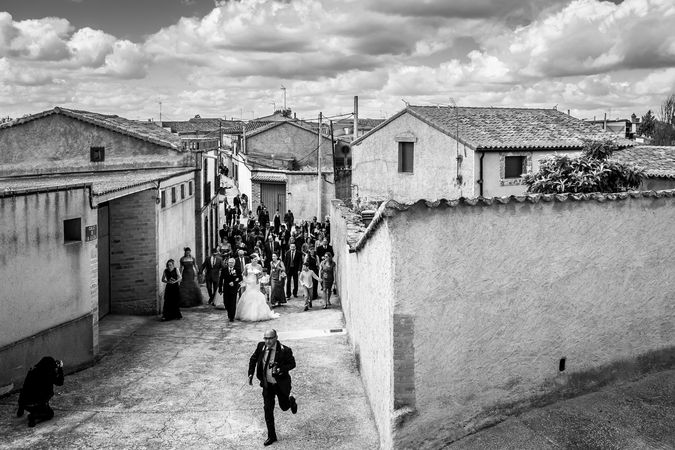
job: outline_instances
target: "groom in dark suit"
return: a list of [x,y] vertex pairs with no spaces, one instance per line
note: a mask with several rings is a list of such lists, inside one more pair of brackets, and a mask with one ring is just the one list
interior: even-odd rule
[[290,299],[291,293],[291,279],[293,282],[293,288],[292,293],[294,297],[297,297],[298,287],[298,276],[302,266],[302,253],[296,249],[295,243],[291,243],[290,248],[286,253],[284,260],[284,264],[287,276],[286,289],[286,295],[287,299]]
[[248,376],[249,384],[252,385],[254,371],[263,390],[265,420],[268,432],[268,438],[264,443],[265,447],[277,441],[274,419],[275,396],[277,397],[282,411],[286,411],[290,408],[293,414],[297,414],[297,404],[294,397],[290,396],[291,386],[291,378],[289,372],[297,366],[291,349],[277,341],[277,331],[273,329],[264,332],[264,342],[259,342],[249,362]]
[[226,267],[222,269],[219,281],[219,293],[223,294],[223,298],[229,321],[233,322],[235,317],[237,293],[240,287],[241,277],[235,267],[235,258],[230,258]]

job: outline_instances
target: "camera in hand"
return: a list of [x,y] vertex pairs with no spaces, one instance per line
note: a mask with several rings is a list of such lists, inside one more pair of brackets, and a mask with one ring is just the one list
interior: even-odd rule
[[276,362],[270,364],[270,367],[272,371],[272,375],[275,376],[281,375],[280,374],[281,371]]

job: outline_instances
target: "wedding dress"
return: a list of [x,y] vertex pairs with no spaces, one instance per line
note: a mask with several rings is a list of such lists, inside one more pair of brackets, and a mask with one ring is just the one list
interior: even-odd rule
[[246,288],[239,301],[236,309],[235,318],[244,321],[264,321],[278,318],[279,314],[273,312],[267,304],[265,295],[261,292],[258,278],[262,273],[260,266],[254,268],[251,264],[246,264],[246,274],[243,281],[245,284]]

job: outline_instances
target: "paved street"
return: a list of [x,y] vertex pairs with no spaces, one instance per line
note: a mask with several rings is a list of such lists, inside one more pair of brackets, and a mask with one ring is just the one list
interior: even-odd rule
[[26,427],[26,418],[15,418],[16,394],[0,399],[0,448],[209,448],[230,449],[261,448],[266,435],[261,389],[255,380],[253,387],[247,384],[247,366],[250,355],[268,327],[278,328],[280,341],[292,348],[298,367],[292,371],[293,389],[299,408],[297,415],[275,409],[279,441],[269,448],[288,449],[377,449],[379,440],[369,407],[344,333],[341,310],[316,308],[303,314],[301,299],[292,299],[287,307],[276,308],[283,316],[271,322],[229,324],[225,311],[204,307],[183,310],[184,320],[160,323],[155,317],[109,316],[101,322],[101,348],[104,356],[96,366],[66,377],[64,387],[56,387],[57,393],[51,403],[56,413],[54,420],[39,424],[33,429]]

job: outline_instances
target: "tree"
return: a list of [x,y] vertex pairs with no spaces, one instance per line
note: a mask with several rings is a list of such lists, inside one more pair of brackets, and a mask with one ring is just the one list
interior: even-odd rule
[[659,120],[664,123],[671,125],[675,125],[675,94],[671,94],[661,103],[661,111]]
[[654,133],[655,125],[656,120],[651,110],[647,110],[649,111],[643,116],[642,115],[641,121],[638,128],[638,134],[642,136],[652,137]]
[[609,159],[618,146],[612,140],[587,142],[580,156],[576,157],[571,157],[567,155],[554,155],[541,160],[538,172],[524,175],[524,182],[528,187],[527,191],[531,193],[543,193],[547,194],[568,193],[622,192],[639,187],[641,181],[644,176],[644,171],[634,166]]

